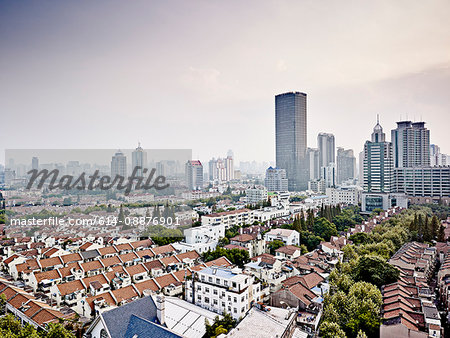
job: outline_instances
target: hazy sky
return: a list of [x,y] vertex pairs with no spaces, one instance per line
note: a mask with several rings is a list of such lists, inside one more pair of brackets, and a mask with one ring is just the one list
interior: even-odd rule
[[431,131],[431,142],[440,145],[443,153],[450,153],[450,4],[448,0],[434,1],[137,1],[0,1],[0,163],[5,148],[133,148],[140,141],[145,148],[193,148],[193,157],[205,160],[225,154],[231,148],[238,160],[273,160],[275,156],[274,95],[287,91],[300,91],[308,93],[308,146],[315,148],[317,133],[334,132],[337,146],[354,149],[357,155],[372,132],[377,112],[390,140],[390,131],[399,119],[424,120]]

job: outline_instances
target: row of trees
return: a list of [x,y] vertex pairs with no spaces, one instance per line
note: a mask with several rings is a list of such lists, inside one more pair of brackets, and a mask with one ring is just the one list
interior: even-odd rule
[[405,211],[376,226],[371,233],[358,233],[353,235],[349,238],[354,243],[343,248],[344,255],[342,263],[338,263],[335,269],[329,275],[330,287],[330,293],[325,297],[323,321],[320,327],[320,334],[324,337],[377,337],[381,320],[381,294],[379,290],[381,286],[392,283],[398,280],[400,272],[386,261],[404,244],[412,240],[432,239],[439,236],[439,231],[436,225],[437,218],[433,216],[429,208],[418,207]]
[[248,251],[243,249],[234,249],[228,250],[221,247],[217,247],[214,251],[209,250],[202,255],[203,261],[206,262],[225,256],[232,264],[236,264],[242,269],[246,263],[250,260]]
[[74,335],[60,324],[58,323],[52,323],[48,324],[48,331],[38,331],[32,326],[28,324],[22,326],[20,321],[15,318],[12,314],[8,314],[0,318],[0,337],[17,338],[75,338],[75,335]]

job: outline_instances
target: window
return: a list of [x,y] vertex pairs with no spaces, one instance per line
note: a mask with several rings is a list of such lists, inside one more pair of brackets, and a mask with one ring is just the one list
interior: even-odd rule
[[216,283],[219,284],[220,284],[220,279],[218,278],[216,278]]
[[214,296],[215,295],[219,294],[218,293],[218,292],[215,288],[213,291]]
[[101,329],[100,334],[100,338],[108,338],[109,336],[105,329]]
[[237,285],[236,282],[233,282],[232,284],[233,288],[236,288]]
[[209,298],[207,297],[205,297],[205,301],[204,299],[205,303],[209,303]]
[[237,313],[237,308],[234,308],[234,313]]
[[238,302],[237,301],[237,297],[234,297],[234,303]]
[[213,301],[214,305],[217,305],[218,303],[218,302],[215,298]]
[[211,282],[212,282],[212,277],[208,277],[208,281]]
[[224,283],[225,286],[228,286],[228,281],[225,280]]

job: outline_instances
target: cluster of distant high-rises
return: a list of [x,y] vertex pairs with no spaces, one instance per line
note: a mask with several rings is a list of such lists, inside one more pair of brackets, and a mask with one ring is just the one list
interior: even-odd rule
[[[324,187],[333,187],[345,181],[355,179],[356,161],[352,150],[338,149],[336,158],[335,138],[333,134],[327,133],[319,133],[317,140],[317,148],[307,148],[307,94],[299,92],[289,92],[275,96],[276,153],[276,169],[285,170],[288,181],[288,189],[292,191],[311,189],[311,185],[318,184]],[[268,172],[267,177],[270,183],[272,173]]]
[[397,128],[391,131],[391,142],[387,141],[381,126],[378,121],[372,132],[371,141],[366,141],[362,156],[362,177],[364,192],[362,196],[362,211],[371,211],[376,208],[385,209],[394,205],[406,204],[406,197],[413,198],[426,202],[431,202],[443,198],[450,198],[450,165],[432,163],[433,156],[430,156],[430,149],[436,149],[435,145],[430,146],[430,132],[425,126],[425,122],[397,121]]
[[[398,204],[403,197],[430,197],[435,198],[450,197],[450,184],[448,156],[441,154],[437,145],[430,145],[430,133],[423,122],[400,121],[391,134],[391,142],[387,141],[381,125],[377,122],[370,141],[365,142],[364,151],[360,156],[360,184],[364,186],[363,209],[372,210],[377,207],[386,208],[388,204]],[[290,92],[275,96],[276,154],[276,168],[270,167],[266,173],[266,186],[270,191],[287,185],[289,191],[311,190],[319,192],[347,182],[353,184],[356,177],[356,161],[353,151],[338,148],[336,155],[334,134],[320,133],[317,138],[317,148],[307,148],[307,94],[299,92]]]

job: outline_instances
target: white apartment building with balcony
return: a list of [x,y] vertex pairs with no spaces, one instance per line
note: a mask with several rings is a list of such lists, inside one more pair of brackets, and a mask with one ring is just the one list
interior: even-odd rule
[[252,224],[254,220],[253,219],[253,215],[251,210],[247,209],[240,209],[238,210],[228,211],[219,213],[215,213],[207,215],[203,215],[201,218],[202,225],[216,225],[221,224],[225,225],[225,229],[231,228],[233,226],[237,225]]
[[344,186],[337,188],[326,188],[326,194],[329,199],[329,203],[332,205],[342,204],[353,205],[358,205],[361,198],[361,194],[362,190],[360,187],[354,186]]
[[275,240],[281,240],[286,245],[295,245],[299,246],[300,244],[300,235],[297,231],[293,230],[285,229],[273,229],[271,230],[265,234],[265,239],[266,243],[271,242]]
[[256,283],[253,276],[247,274],[243,274],[241,269],[237,268],[232,268],[211,266],[196,273],[192,279],[186,281],[185,294],[186,300],[196,305],[214,312],[221,314],[225,312],[229,313],[237,320],[243,317],[250,309],[253,303],[261,300],[261,287],[260,283]]

